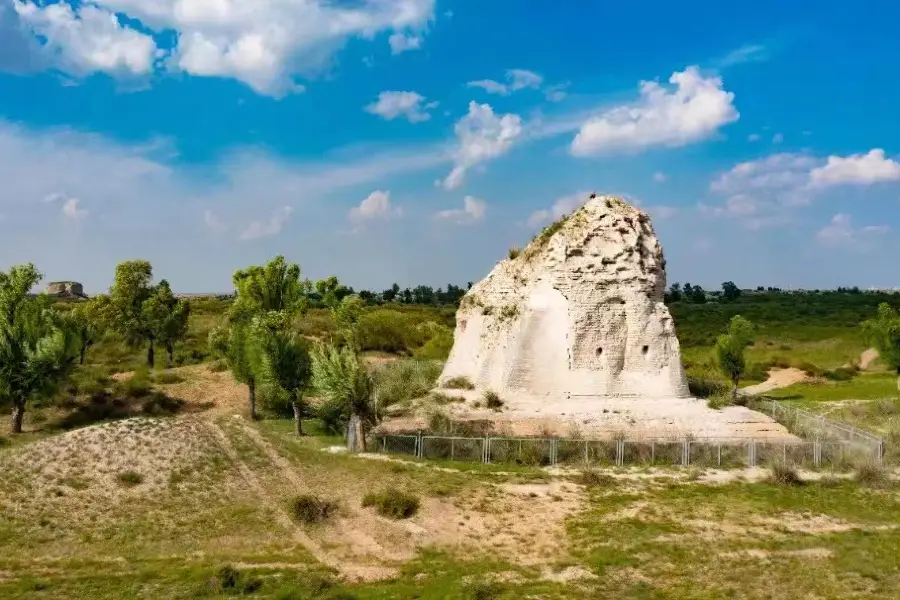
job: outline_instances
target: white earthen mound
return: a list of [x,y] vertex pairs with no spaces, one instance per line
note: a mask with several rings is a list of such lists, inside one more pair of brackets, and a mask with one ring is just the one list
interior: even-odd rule
[[476,386],[474,391],[451,392],[467,400],[453,406],[452,411],[473,417],[485,416],[477,406],[479,395],[488,390],[496,392],[504,402],[502,413],[492,413],[495,421],[574,421],[591,429],[639,432],[642,436],[686,434],[724,436],[786,435],[786,430],[764,415],[738,407],[717,411],[707,408],[705,401],[691,399],[672,318],[663,301],[666,279],[663,252],[647,214],[617,197],[593,196],[578,211],[545,229],[522,252],[500,263],[465,295],[458,311],[454,345],[438,384],[445,386],[455,378],[464,378]]

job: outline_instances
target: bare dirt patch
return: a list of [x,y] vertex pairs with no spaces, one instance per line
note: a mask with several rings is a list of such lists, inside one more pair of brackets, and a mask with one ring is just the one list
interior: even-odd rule
[[740,393],[744,395],[759,395],[767,392],[786,387],[808,380],[809,376],[806,372],[795,368],[788,368],[784,369],[773,369],[769,371],[767,381],[740,389]]
[[860,370],[868,370],[879,357],[879,354],[876,348],[869,348],[861,353],[859,360],[859,366]]

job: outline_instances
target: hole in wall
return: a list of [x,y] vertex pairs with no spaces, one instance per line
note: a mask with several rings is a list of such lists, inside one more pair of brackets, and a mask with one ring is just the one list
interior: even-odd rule
[[644,345],[642,348],[642,353],[643,355],[647,355],[649,351],[649,347],[648,345]]
[[602,347],[598,347],[596,351],[597,356],[601,356],[603,352],[603,348]]

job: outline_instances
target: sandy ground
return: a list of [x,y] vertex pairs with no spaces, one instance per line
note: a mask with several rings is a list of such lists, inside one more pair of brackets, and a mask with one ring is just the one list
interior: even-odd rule
[[868,370],[872,365],[879,357],[879,354],[877,350],[873,348],[870,348],[861,353],[859,360],[859,366],[861,370]]
[[738,392],[744,395],[759,395],[773,390],[790,386],[809,379],[809,375],[805,372],[799,369],[793,368],[785,369],[773,369],[769,371],[769,377],[765,382],[740,389]]

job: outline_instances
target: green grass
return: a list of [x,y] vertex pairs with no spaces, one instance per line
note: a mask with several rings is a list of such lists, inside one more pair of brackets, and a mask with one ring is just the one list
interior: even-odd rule
[[792,400],[805,407],[816,403],[847,400],[876,400],[897,398],[896,378],[893,374],[885,373],[862,373],[848,381],[831,381],[819,383],[804,382],[767,393],[766,396],[780,400]]

